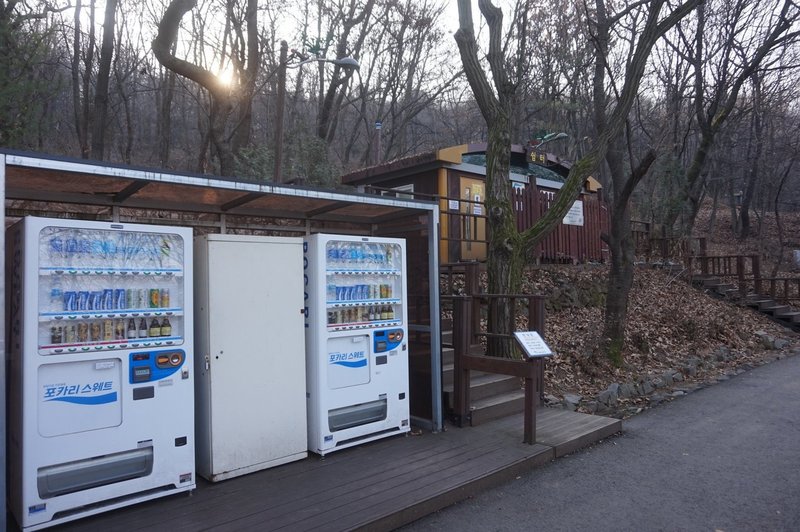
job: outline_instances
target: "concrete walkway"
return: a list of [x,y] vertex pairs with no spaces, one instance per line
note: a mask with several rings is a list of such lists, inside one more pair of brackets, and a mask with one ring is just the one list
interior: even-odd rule
[[624,422],[624,434],[529,472],[514,481],[419,520],[404,529],[409,531],[442,530],[640,531],[663,530],[740,531],[800,531],[800,355],[763,366],[644,413]]

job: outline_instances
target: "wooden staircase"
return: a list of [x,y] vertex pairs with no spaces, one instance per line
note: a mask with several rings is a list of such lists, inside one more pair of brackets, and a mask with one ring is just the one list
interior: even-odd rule
[[787,327],[800,331],[800,310],[792,305],[778,301],[771,296],[753,292],[743,294],[743,290],[734,284],[724,281],[718,277],[711,275],[706,276],[696,276],[691,279],[694,285],[706,290],[713,295],[726,300],[746,306],[769,317]]
[[[522,413],[524,409],[524,392],[520,379],[502,375],[473,371],[470,380],[471,413],[470,424],[475,426],[510,415]],[[454,351],[452,347],[452,330],[442,332],[442,362],[443,366],[442,383],[444,396],[443,400],[446,411],[452,412],[454,408],[453,372],[454,366]]]

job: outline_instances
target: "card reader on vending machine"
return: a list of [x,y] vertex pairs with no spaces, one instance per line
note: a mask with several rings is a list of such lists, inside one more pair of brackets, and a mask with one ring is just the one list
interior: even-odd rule
[[172,351],[148,352],[136,352],[130,354],[130,383],[134,384],[160,380],[170,376],[179,370],[184,363],[186,357],[184,351],[180,350],[170,350]]
[[[389,352],[389,356],[397,353],[393,352],[401,343],[403,339],[403,329],[388,329],[386,330],[375,331],[374,336],[374,340],[373,351],[376,355],[375,360],[376,365],[386,364],[388,362],[386,354],[382,355],[377,354]],[[403,350],[406,350],[404,345]]]

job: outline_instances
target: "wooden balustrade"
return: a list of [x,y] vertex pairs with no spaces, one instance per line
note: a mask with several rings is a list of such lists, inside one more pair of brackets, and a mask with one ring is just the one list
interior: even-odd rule
[[[462,427],[470,421],[470,371],[480,371],[518,377],[524,380],[524,443],[535,444],[536,416],[536,408],[542,401],[544,378],[544,360],[537,358],[530,360],[515,360],[485,355],[477,355],[469,354],[477,336],[485,336],[494,334],[489,332],[483,333],[473,329],[474,319],[472,315],[474,304],[472,300],[481,299],[491,305],[509,304],[515,307],[518,300],[526,300],[528,307],[528,330],[538,330],[543,336],[544,322],[544,296],[530,295],[483,294],[479,296],[452,296],[453,308],[454,380],[454,400],[456,423]],[[494,335],[507,337],[511,340],[512,335]]]

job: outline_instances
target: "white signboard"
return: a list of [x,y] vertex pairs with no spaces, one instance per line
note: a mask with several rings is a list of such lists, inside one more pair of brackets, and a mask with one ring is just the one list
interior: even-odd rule
[[568,225],[583,226],[584,224],[583,202],[579,200],[576,200],[566,215],[563,220],[563,225]]
[[544,357],[553,355],[553,353],[541,337],[539,333],[535,331],[518,331],[514,333],[517,341],[522,349],[524,350],[528,358]]
[[449,200],[448,204],[449,210],[459,211],[459,201],[457,200]]

